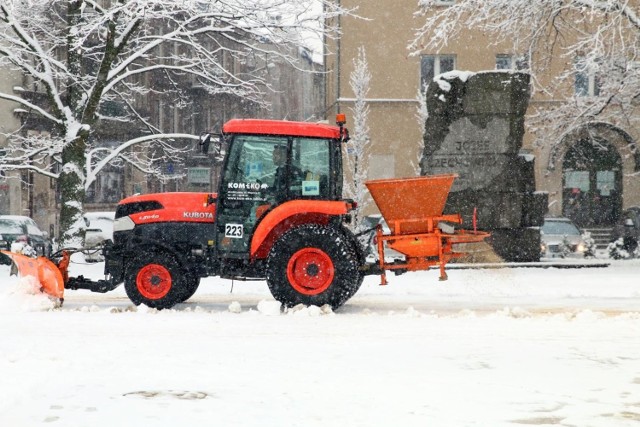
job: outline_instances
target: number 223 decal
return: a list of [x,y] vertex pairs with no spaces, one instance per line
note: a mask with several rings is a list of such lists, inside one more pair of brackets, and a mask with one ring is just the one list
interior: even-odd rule
[[230,223],[225,225],[225,237],[232,238],[242,238],[243,236],[243,225],[241,224],[232,224]]

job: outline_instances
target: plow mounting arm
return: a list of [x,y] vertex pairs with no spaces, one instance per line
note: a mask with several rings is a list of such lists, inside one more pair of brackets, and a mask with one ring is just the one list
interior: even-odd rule
[[105,293],[115,289],[119,284],[117,283],[113,283],[109,280],[99,280],[95,281],[84,277],[85,276],[80,275],[79,277],[69,277],[64,285],[65,289],[75,290],[82,289],[88,290],[92,292]]

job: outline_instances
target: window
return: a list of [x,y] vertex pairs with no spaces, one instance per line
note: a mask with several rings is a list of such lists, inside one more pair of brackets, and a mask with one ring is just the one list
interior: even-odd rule
[[577,57],[574,62],[575,78],[574,86],[575,90],[575,95],[579,97],[592,97],[599,96],[601,83],[599,77],[586,61],[583,57]]
[[126,116],[127,112],[126,105],[122,102],[111,100],[106,100],[101,103],[99,108],[99,112],[103,115],[109,117],[122,117]]
[[273,152],[281,147],[286,153],[287,142],[287,138],[280,137],[260,136],[238,136],[229,157],[227,169],[225,173],[225,182],[239,183],[259,181],[273,187],[278,165]]
[[[119,166],[111,164],[101,170],[98,174],[95,181],[91,184],[85,196],[88,203],[116,203],[124,197],[124,191],[123,166]],[[118,147],[121,142],[114,140],[104,140],[102,141],[96,141],[92,142],[92,146],[105,148],[109,151]]]
[[502,54],[496,54],[496,70],[529,70],[529,61],[528,56],[524,55]]
[[596,188],[600,196],[610,196],[612,192],[616,187],[615,172],[611,170],[603,170],[601,171],[596,171]]
[[421,58],[421,84],[423,91],[436,75],[455,70],[456,55],[423,55]]
[[108,166],[97,174],[96,180],[90,186],[86,194],[86,201],[89,203],[116,203],[122,199],[124,195],[123,192],[124,184],[123,186],[122,169],[114,166]]
[[542,227],[542,233],[549,235],[579,235],[581,234],[578,228],[572,223],[568,221],[561,221],[545,220]]
[[328,197],[329,191],[328,184],[329,186],[330,165],[329,140],[325,139],[303,138],[293,140],[292,164],[303,172],[303,178],[301,192],[301,197],[309,197],[320,196],[324,198]]
[[33,235],[42,236],[42,233],[35,222],[30,219],[26,221],[25,222],[27,232],[29,235]]
[[588,192],[590,188],[590,184],[589,171],[580,171],[566,170],[565,173],[565,177],[564,188],[572,190],[576,193],[583,192]]

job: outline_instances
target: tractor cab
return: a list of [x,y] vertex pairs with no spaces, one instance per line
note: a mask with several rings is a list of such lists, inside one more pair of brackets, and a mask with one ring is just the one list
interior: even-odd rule
[[[287,218],[313,211],[312,206],[329,201],[340,201],[342,196],[342,160],[340,143],[343,128],[324,124],[282,121],[236,119],[226,123],[223,128],[224,141],[228,144],[218,191],[216,211],[217,236],[216,241],[217,251],[221,258],[246,260],[257,254],[251,248],[257,225],[272,212],[279,208],[279,217]],[[274,231],[270,228],[261,231],[268,234]]]

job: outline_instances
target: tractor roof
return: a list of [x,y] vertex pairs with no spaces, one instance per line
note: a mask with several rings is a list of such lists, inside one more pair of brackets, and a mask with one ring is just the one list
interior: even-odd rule
[[224,124],[223,129],[223,133],[250,134],[273,135],[308,137],[329,138],[338,139],[340,135],[339,127],[321,123],[296,122],[292,121],[269,120],[247,119],[232,119]]

